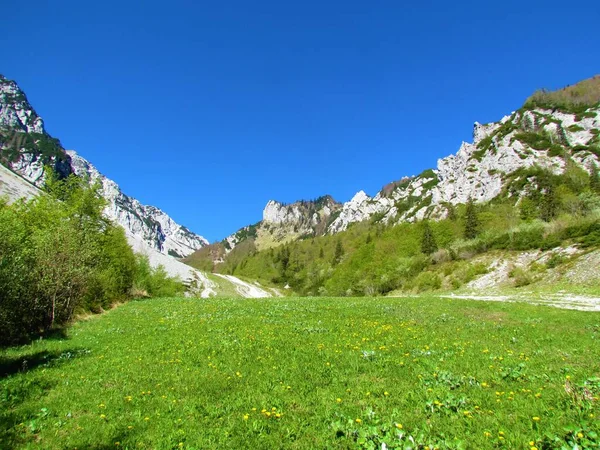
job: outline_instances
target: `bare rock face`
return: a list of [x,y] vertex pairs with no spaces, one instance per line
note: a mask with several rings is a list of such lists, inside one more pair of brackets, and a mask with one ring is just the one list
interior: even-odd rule
[[36,113],[28,102],[26,97],[15,82],[7,79],[0,75],[0,127],[8,128],[18,130],[27,133],[34,133],[43,134],[45,133],[43,121]]
[[74,173],[87,179],[92,183],[97,181],[101,183],[103,195],[108,203],[104,211],[106,216],[123,227],[129,236],[150,248],[166,255],[177,257],[183,257],[208,244],[207,240],[178,224],[165,213],[156,207],[143,205],[137,200],[122,193],[118,185],[100,173],[91,163],[72,151],[65,151],[58,140],[48,135],[44,128],[43,121],[37,114],[15,82],[8,80],[0,75],[0,162],[27,181],[38,187],[42,186],[45,178],[44,166],[50,164],[62,177]]
[[9,168],[23,177],[28,181],[39,187],[44,184],[44,165],[51,165],[56,172],[63,176],[68,176],[71,172],[70,162],[59,141],[53,138],[45,131],[43,121],[37,114],[28,101],[25,95],[14,81],[8,80],[0,74],[0,161]]
[[158,207],[142,205],[137,199],[125,195],[116,183],[103,175],[89,162],[73,151],[68,151],[75,174],[89,179],[91,183],[99,181],[102,187],[102,195],[108,202],[104,212],[106,216],[123,227],[129,233],[145,242],[151,247],[165,254],[177,257],[185,257],[209,243],[206,239],[193,233],[186,228],[178,224]]
[[457,153],[438,160],[437,169],[428,170],[416,177],[406,178],[390,185],[372,198],[360,191],[350,201],[343,204],[340,215],[329,225],[327,233],[335,233],[347,229],[349,224],[378,217],[383,223],[421,220],[425,218],[439,219],[446,217],[449,206],[468,202],[470,198],[476,202],[486,202],[500,195],[506,185],[508,176],[522,169],[537,166],[558,174],[564,172],[567,157],[584,170],[588,170],[590,164],[600,165],[599,151],[600,147],[600,107],[591,107],[583,115],[538,108],[524,109],[510,114],[497,122],[484,125],[475,122],[473,132],[473,143],[462,143]]
[[269,248],[304,237],[323,235],[329,224],[340,211],[341,205],[330,196],[326,195],[310,201],[300,201],[289,204],[285,204],[272,200],[267,203],[263,211],[263,220],[253,225],[244,227],[233,234],[225,238],[222,242],[227,254],[241,243],[251,240],[254,246],[259,249]]

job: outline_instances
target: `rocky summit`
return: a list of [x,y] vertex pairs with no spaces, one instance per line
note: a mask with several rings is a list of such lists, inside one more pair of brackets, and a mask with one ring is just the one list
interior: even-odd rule
[[420,220],[426,218],[444,218],[448,213],[449,206],[468,202],[471,198],[474,202],[486,202],[500,195],[513,174],[518,170],[538,166],[559,175],[565,170],[567,158],[585,170],[589,170],[590,164],[598,164],[600,156],[599,148],[600,110],[597,106],[585,109],[582,113],[568,112],[525,104],[523,108],[493,123],[482,125],[476,122],[473,131],[473,143],[462,142],[457,154],[438,160],[437,169],[427,170],[418,176],[403,179],[390,189],[384,189],[372,198],[360,191],[348,202],[343,205],[340,215],[328,228],[329,234],[345,230],[349,224],[369,219],[377,215],[386,223],[391,223]]
[[92,183],[100,181],[102,194],[108,202],[104,211],[106,216],[123,227],[128,235],[139,244],[173,257],[183,257],[208,244],[207,240],[178,224],[164,212],[156,207],[143,205],[136,199],[125,195],[116,183],[103,175],[88,161],[73,151],[66,151],[58,141],[46,132],[42,118],[36,113],[23,92],[16,83],[0,75],[0,162],[14,173],[4,170],[0,172],[0,193],[12,199],[16,196],[30,196],[43,186],[45,178],[44,167],[50,164],[59,175],[64,177],[73,174],[84,177]]

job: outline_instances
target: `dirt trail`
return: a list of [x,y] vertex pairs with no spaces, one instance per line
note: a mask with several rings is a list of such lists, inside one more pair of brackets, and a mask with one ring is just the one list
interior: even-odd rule
[[234,284],[236,289],[239,294],[246,298],[259,298],[272,297],[273,295],[265,290],[255,285],[246,282],[238,278],[231,275],[214,274]]
[[558,308],[600,312],[600,298],[596,297],[562,293],[555,294],[538,294],[534,296],[520,295],[497,295],[493,294],[489,295],[469,294],[455,294],[439,295],[443,298],[466,299],[485,301],[512,302],[520,302],[532,304],[550,306]]

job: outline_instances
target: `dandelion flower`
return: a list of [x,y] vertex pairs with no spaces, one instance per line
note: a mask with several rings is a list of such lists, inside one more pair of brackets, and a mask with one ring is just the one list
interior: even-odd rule
[[362,421],[360,418],[358,418],[354,421],[359,424],[363,422]]

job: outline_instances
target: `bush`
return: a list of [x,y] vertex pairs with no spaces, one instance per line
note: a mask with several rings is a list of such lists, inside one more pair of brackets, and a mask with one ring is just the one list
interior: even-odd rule
[[134,296],[139,297],[157,297],[162,296],[166,297],[179,295],[183,293],[185,289],[183,285],[179,279],[169,277],[162,265],[152,269],[147,256],[139,254],[135,255],[135,265],[133,287]]
[[531,275],[522,268],[520,267],[514,267],[509,273],[509,277],[513,279],[515,287],[521,287],[526,286],[532,283],[533,279]]
[[412,283],[415,288],[417,292],[422,292],[434,290],[441,288],[441,279],[439,275],[433,272],[426,271],[420,273],[415,279],[413,283]]

